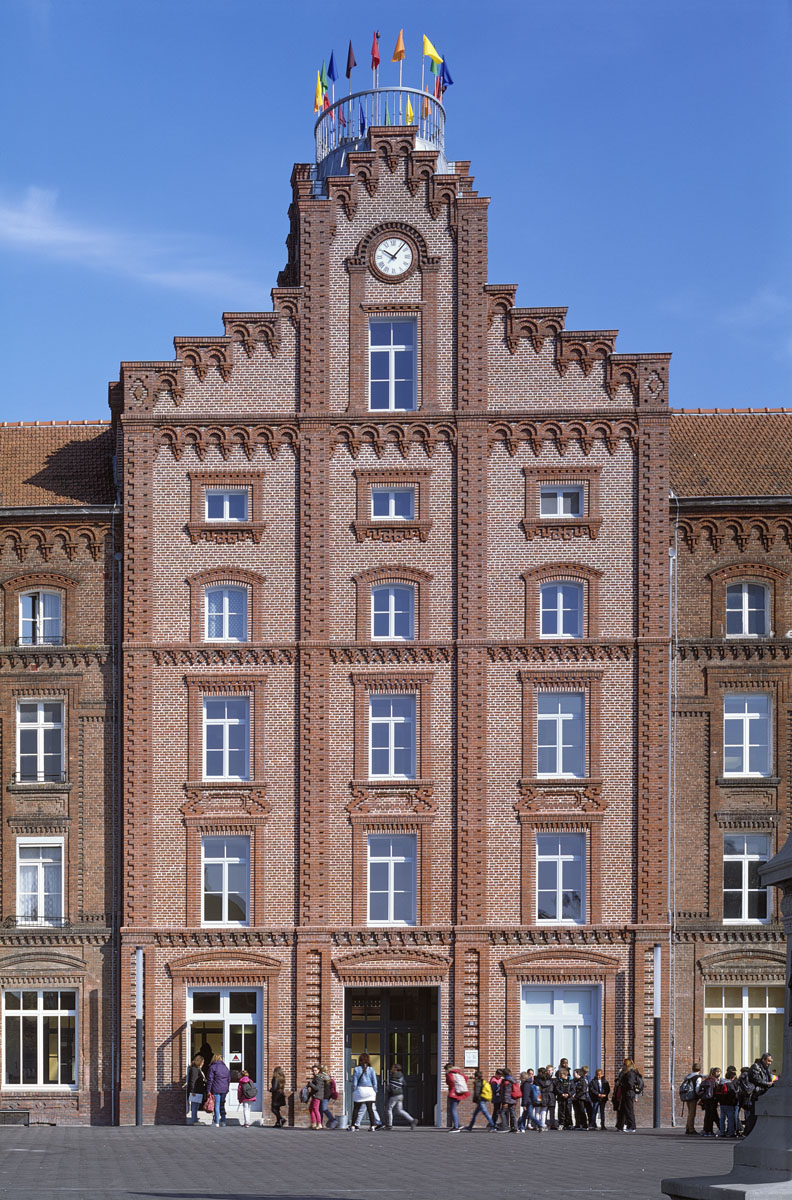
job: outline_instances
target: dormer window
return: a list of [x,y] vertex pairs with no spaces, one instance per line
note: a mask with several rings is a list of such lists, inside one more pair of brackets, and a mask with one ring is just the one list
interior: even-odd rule
[[765,585],[742,582],[728,585],[726,589],[726,637],[758,637],[769,636],[769,590]]
[[19,642],[23,645],[60,645],[62,641],[62,598],[59,592],[37,591],[23,593],[19,598]]

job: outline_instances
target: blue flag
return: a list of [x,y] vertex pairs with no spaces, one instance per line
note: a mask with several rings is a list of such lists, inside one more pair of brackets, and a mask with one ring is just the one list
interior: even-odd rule
[[447,87],[453,85],[454,81],[449,72],[446,60],[444,56],[442,63],[440,75],[442,91],[445,91]]
[[366,130],[366,120],[361,100],[359,103],[359,115],[360,135],[361,137],[365,136]]
[[334,62],[334,55],[332,49],[327,70],[327,75],[330,81],[335,82],[338,77],[337,74]]

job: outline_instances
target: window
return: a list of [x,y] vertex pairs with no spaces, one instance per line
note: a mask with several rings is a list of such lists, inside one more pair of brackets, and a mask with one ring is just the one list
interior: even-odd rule
[[540,516],[546,518],[575,518],[583,516],[583,486],[568,486],[540,485]]
[[767,636],[769,630],[768,609],[769,590],[763,585],[747,583],[736,583],[726,587],[726,636],[756,637]]
[[706,1064],[736,1065],[738,1071],[743,1064],[751,1063],[767,1051],[775,1058],[774,1070],[782,1069],[781,1061],[784,1024],[784,985],[710,986],[705,987],[704,1054]]
[[64,778],[63,731],[63,703],[59,701],[19,701],[17,708],[18,745],[17,750],[17,777],[19,782],[27,783],[46,782],[62,782]]
[[537,920],[558,923],[569,923],[582,924],[585,919],[584,893],[586,838],[582,834],[537,834]]
[[17,915],[19,922],[28,925],[59,925],[63,916],[63,840],[59,838],[30,839],[20,838],[17,842]]
[[368,837],[368,920],[369,924],[412,925],[416,924],[416,835],[388,835],[376,834]]
[[216,587],[205,590],[205,609],[206,613],[205,636],[207,641],[248,641],[248,593],[246,588],[234,587]]
[[76,992],[72,990],[5,990],[4,995],[4,1086],[32,1088],[76,1087]]
[[369,408],[373,411],[410,411],[416,408],[416,324],[414,320],[397,320],[371,319],[369,323],[369,349],[370,377]]
[[723,898],[723,917],[725,922],[766,922],[769,918],[769,889],[761,885],[758,868],[769,859],[769,838],[765,835],[757,835],[733,833],[724,835]]
[[583,629],[583,588],[581,584],[571,583],[546,583],[540,587],[541,621],[541,637],[581,638]]
[[249,779],[250,703],[249,698],[223,697],[205,697],[203,703],[204,725],[204,779],[245,780]]
[[537,775],[548,777],[585,777],[585,696],[581,693],[541,692],[537,696]]
[[411,640],[414,636],[414,588],[407,586],[397,586],[384,585],[371,588],[372,638],[379,640]]
[[770,776],[770,697],[762,694],[737,694],[724,696],[724,775]]
[[416,695],[398,695],[372,695],[369,699],[369,773],[371,778],[396,779],[412,779],[416,777]]
[[62,643],[62,599],[59,593],[47,591],[36,591],[21,594],[19,598],[19,642],[24,645],[58,645]]
[[415,490],[411,487],[371,487],[371,520],[410,521],[414,520],[415,506]]
[[230,522],[248,522],[248,506],[249,494],[247,489],[206,489],[205,494],[205,516],[207,521]]
[[202,921],[203,925],[248,925],[249,916],[250,838],[241,836],[207,836],[202,838],[202,866],[203,888]]

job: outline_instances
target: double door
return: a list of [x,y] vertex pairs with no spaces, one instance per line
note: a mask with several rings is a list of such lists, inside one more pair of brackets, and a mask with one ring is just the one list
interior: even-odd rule
[[352,1117],[352,1074],[362,1052],[368,1053],[378,1082],[376,1108],[384,1121],[388,1092],[388,1071],[397,1062],[405,1075],[404,1108],[422,1124],[434,1124],[437,1093],[437,987],[418,988],[347,988],[345,996],[345,1101],[347,1116]]
[[586,1064],[592,1072],[601,1065],[600,1020],[600,987],[550,987],[523,985],[521,1000],[522,1029],[520,1070],[536,1069],[551,1064],[557,1066],[562,1058],[567,1058],[571,1069]]
[[252,1111],[262,1111],[262,993],[260,989],[222,988],[195,988],[188,991],[188,1014],[190,1059],[200,1052],[205,1058],[204,1071],[207,1075],[212,1054],[219,1054],[230,1069],[231,1081],[226,1107],[228,1115],[239,1116],[237,1087],[243,1066],[257,1087],[257,1098],[252,1105]]

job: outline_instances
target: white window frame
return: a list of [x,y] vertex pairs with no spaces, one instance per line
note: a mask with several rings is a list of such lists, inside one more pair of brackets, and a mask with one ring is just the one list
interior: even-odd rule
[[[232,642],[239,643],[248,641],[249,603],[249,590],[245,585],[228,584],[207,586],[204,590],[204,640],[208,642]],[[243,597],[243,626],[244,636],[240,638],[231,637],[229,633],[229,595],[232,591]],[[221,618],[223,632],[221,636],[215,637],[210,636],[209,628],[210,620],[210,595],[221,593],[223,598]]]
[[[246,487],[235,488],[231,487],[223,488],[207,487],[204,491],[204,518],[206,522],[233,524],[245,523],[250,521],[250,489]],[[245,497],[245,514],[242,518],[229,515],[229,497],[241,495]],[[224,515],[217,517],[210,517],[209,512],[209,496],[222,496]]]
[[[77,987],[56,987],[46,988],[3,988],[3,1047],[2,1086],[3,1090],[18,1092],[43,1091],[72,1092],[80,1087],[80,1065],[79,992]],[[65,1084],[48,1082],[44,1077],[47,1058],[44,1045],[43,1028],[44,1015],[59,1017],[58,1056],[58,1075],[61,1071],[60,1048],[60,1017],[74,1017],[74,1083]],[[37,1032],[36,1038],[37,1052],[37,1080],[35,1084],[27,1082],[8,1083],[8,1042],[6,1031],[8,1019],[19,1018],[20,1030],[20,1048],[23,1044],[21,1028],[21,1017],[36,1018]],[[37,1009],[10,1009],[7,1004],[8,993],[19,994],[21,1006],[23,994],[37,993]],[[55,1009],[44,1009],[43,998],[45,992],[58,992],[59,1007]],[[75,997],[75,1009],[60,1007],[60,995],[64,992],[72,992]],[[21,1055],[20,1051],[20,1076],[21,1072]]]
[[[207,833],[201,837],[201,925],[208,928],[225,927],[250,927],[250,885],[251,863],[251,837],[244,834],[228,835],[247,842],[247,854],[245,858],[235,857],[225,854],[221,856],[206,856],[206,843],[209,838],[222,837],[224,835]],[[247,868],[246,890],[244,894],[246,917],[244,921],[231,920],[228,916],[228,904],[230,891],[228,875],[230,866],[244,864]],[[205,865],[221,865],[223,879],[221,893],[212,892],[211,895],[221,895],[222,916],[219,921],[208,921],[204,915],[205,910],[206,888]]]
[[[739,890],[735,888],[727,888],[725,881],[725,863],[730,862],[737,862],[741,864],[742,872],[741,901],[742,917],[723,917],[723,923],[727,925],[764,925],[771,921],[771,887],[749,888],[749,863],[754,862],[767,862],[772,855],[770,835],[760,833],[743,833],[738,831],[733,833],[725,832],[724,837],[724,851],[723,855],[724,869],[723,895],[725,913],[725,896],[727,891],[733,893]],[[750,853],[745,848],[741,854],[726,853],[725,840],[729,837],[763,837],[766,847],[764,854]],[[748,916],[749,906],[749,895],[753,892],[765,893],[766,899],[766,918],[753,918]]]
[[[540,515],[541,519],[560,520],[578,520],[583,518],[585,513],[585,490],[583,484],[562,485],[558,484],[541,484],[539,489],[540,495]],[[563,497],[572,494],[578,495],[579,501],[579,511],[575,513],[565,512]],[[545,501],[549,501],[552,496],[556,503],[552,506],[546,506]]]
[[[65,846],[63,837],[21,836],[16,839],[16,917],[18,925],[41,927],[58,927],[63,924],[64,912],[64,892]],[[57,917],[48,918],[43,915],[45,910],[43,881],[44,875],[44,862],[40,858],[37,865],[37,889],[36,902],[39,915],[35,917],[28,917],[20,911],[22,906],[21,902],[22,892],[21,878],[23,866],[33,865],[36,860],[23,860],[20,851],[24,848],[52,847],[60,849],[60,865],[59,912]]]
[[[371,521],[415,521],[416,503],[416,488],[412,486],[388,486],[372,485],[370,495]],[[409,493],[411,499],[410,516],[402,516],[395,511],[395,500],[396,494],[404,494]],[[388,498],[388,513],[384,515],[374,514],[374,494],[381,495],[386,494]]]
[[[724,694],[723,717],[723,777],[747,777],[766,778],[772,776],[773,760],[773,750],[772,725],[773,707],[770,695],[766,693],[746,693],[737,692]],[[760,742],[751,743],[752,723],[767,721],[767,769],[762,771],[751,771],[747,769],[750,761],[750,752],[752,745],[760,746]],[[732,748],[740,746],[742,769],[734,770],[727,770],[727,747]],[[727,743],[727,722],[740,723],[742,732],[741,742]],[[727,713],[727,704],[737,700],[743,700],[743,713]],[[751,704],[760,698],[766,703],[766,713],[761,713],[756,709],[750,712]]]
[[[203,753],[202,757],[203,777],[205,781],[223,780],[232,781],[247,781],[250,777],[250,761],[251,697],[215,695],[203,696],[202,714]],[[244,774],[238,775],[229,773],[229,757],[231,749],[229,742],[229,729],[243,724],[247,732],[244,740],[245,750]],[[207,730],[210,725],[222,727],[223,733],[221,750],[223,757],[223,773],[219,775],[209,775],[207,767],[208,750],[207,741]],[[240,701],[247,700],[247,716],[244,722],[235,718],[226,717],[218,718],[209,718],[207,714],[207,705],[216,701]]]
[[[583,692],[573,692],[557,690],[544,690],[537,692],[536,709],[536,764],[537,778],[586,778],[587,768],[586,724],[587,720],[587,694]],[[574,749],[573,743],[566,743],[564,730],[567,723],[577,721],[579,718],[582,722],[581,739],[583,754],[582,774],[577,774],[564,770],[564,749]],[[556,770],[543,772],[539,769],[540,745],[552,745],[551,741],[544,744],[540,742],[540,729],[541,725],[555,727],[555,742]],[[580,698],[582,706],[582,715],[560,712],[543,714],[539,712],[541,699],[548,696],[559,698],[573,696]]]
[[[724,985],[707,983],[705,987],[704,1002],[704,1036],[702,1045],[706,1045],[708,1040],[707,1031],[707,1017],[721,1016],[721,1043],[725,1045],[725,1018],[729,1015],[741,1015],[741,1061],[735,1064],[739,1070],[742,1065],[752,1061],[750,1053],[749,1016],[761,1016],[765,1018],[765,1027],[762,1042],[762,1053],[768,1049],[769,1031],[768,1017],[774,1015],[784,1016],[784,1007],[774,1007],[767,1003],[762,1007],[750,1007],[749,1002],[749,988],[760,987],[778,987],[784,993],[784,983],[778,983],[741,985],[730,983]],[[742,1003],[740,1007],[728,1006],[724,1003],[722,989],[724,987],[742,987]],[[715,990],[721,991],[721,1004],[713,1006],[709,1005],[707,993]],[[723,1063],[724,1068],[729,1064]]]
[[[580,639],[583,635],[583,623],[584,589],[582,584],[574,580],[551,580],[540,584],[540,634],[541,638],[560,639]],[[575,609],[564,607],[564,588],[574,589],[578,603]],[[545,613],[549,614],[555,612],[557,632],[546,632],[544,626]],[[575,632],[567,632],[565,628],[565,615],[573,612],[577,615]],[[545,604],[545,596],[552,588],[556,588],[556,602],[554,607]]]
[[[411,412],[417,409],[417,360],[418,356],[417,337],[417,322],[414,317],[393,315],[383,318],[370,317],[369,322],[369,393],[368,397],[369,411],[376,412]],[[396,353],[413,350],[413,372],[410,407],[396,405]],[[388,408],[372,408],[371,395],[373,379],[373,358],[374,354],[388,357]],[[410,323],[413,328],[413,346],[394,343],[392,328],[396,323],[401,324]],[[371,329],[375,325],[391,325],[391,340],[389,346],[373,346],[371,340]]]
[[[369,748],[369,779],[411,780],[417,778],[417,730],[418,696],[413,693],[395,693],[384,695],[378,692],[370,694],[368,704]],[[394,764],[396,748],[395,742],[396,725],[411,725],[412,734],[411,747],[411,772],[407,774],[395,774]],[[376,774],[373,769],[374,748],[373,743],[373,729],[375,725],[385,725],[388,730],[388,753],[389,769],[387,773]],[[371,705],[375,699],[412,699],[412,713],[407,716],[374,716]]]
[[[367,923],[372,926],[383,927],[388,926],[409,927],[416,925],[417,899],[417,836],[413,834],[389,834],[385,832],[379,833],[372,831],[367,838]],[[410,863],[412,867],[411,884],[412,905],[411,910],[411,918],[407,920],[395,919],[394,914],[396,889],[395,884],[395,867],[397,863]],[[372,918],[371,912],[372,883],[371,876],[371,868],[374,863],[388,865],[388,918],[380,920]],[[410,857],[404,854],[395,854],[391,851],[388,855],[371,855],[371,837],[398,837],[411,843],[412,853]]]
[[[63,645],[63,597],[61,592],[51,589],[36,588],[20,592],[18,600],[18,641],[20,645]],[[56,618],[44,614],[44,596],[57,600],[58,613]],[[25,601],[35,597],[35,612],[31,618],[23,617],[23,605]],[[33,621],[33,635],[28,641],[23,628],[26,621]],[[57,623],[57,633],[47,633],[47,623]]]
[[[537,830],[536,835],[536,900],[537,924],[546,925],[567,925],[574,926],[586,924],[587,862],[587,838],[585,832],[560,834]],[[580,864],[581,890],[581,918],[565,918],[561,915],[551,918],[539,918],[539,892],[550,890],[539,886],[539,862],[552,862],[556,869],[556,910],[559,915],[563,913],[563,863],[573,862]],[[577,839],[579,850],[575,853],[557,851],[553,854],[540,852],[540,840],[544,837],[552,838],[565,837],[573,837]]]
[[[38,699],[34,697],[26,697],[17,699],[16,716],[16,781],[25,784],[33,784],[45,782],[59,783],[65,780],[65,701],[58,699]],[[37,764],[36,779],[22,779],[21,756],[21,735],[23,730],[35,729],[37,734],[37,745],[36,758]],[[55,779],[45,779],[44,732],[51,729],[60,729],[60,768]],[[21,706],[33,704],[38,705],[37,721],[33,723],[21,721]],[[43,705],[58,705],[60,709],[60,722],[46,722],[43,718]]]
[[[729,638],[755,638],[771,636],[770,629],[770,589],[766,584],[750,581],[741,581],[734,583],[729,583],[725,590],[725,636]],[[729,605],[729,593],[734,592],[739,588],[741,592],[741,607],[730,610],[741,614],[741,629],[736,632],[728,633]],[[749,619],[749,614],[756,611],[763,611],[764,617],[764,628],[762,633],[748,633]],[[764,602],[762,610],[752,609],[749,603],[749,587],[760,588],[763,593]]]
[[[381,641],[413,641],[415,636],[415,585],[400,583],[384,583],[371,586],[371,634],[372,640]],[[388,608],[387,612],[388,626],[388,634],[375,634],[375,608],[377,595],[388,594]],[[396,591],[405,593],[410,597],[407,612],[407,622],[408,632],[403,635],[396,633]]]

